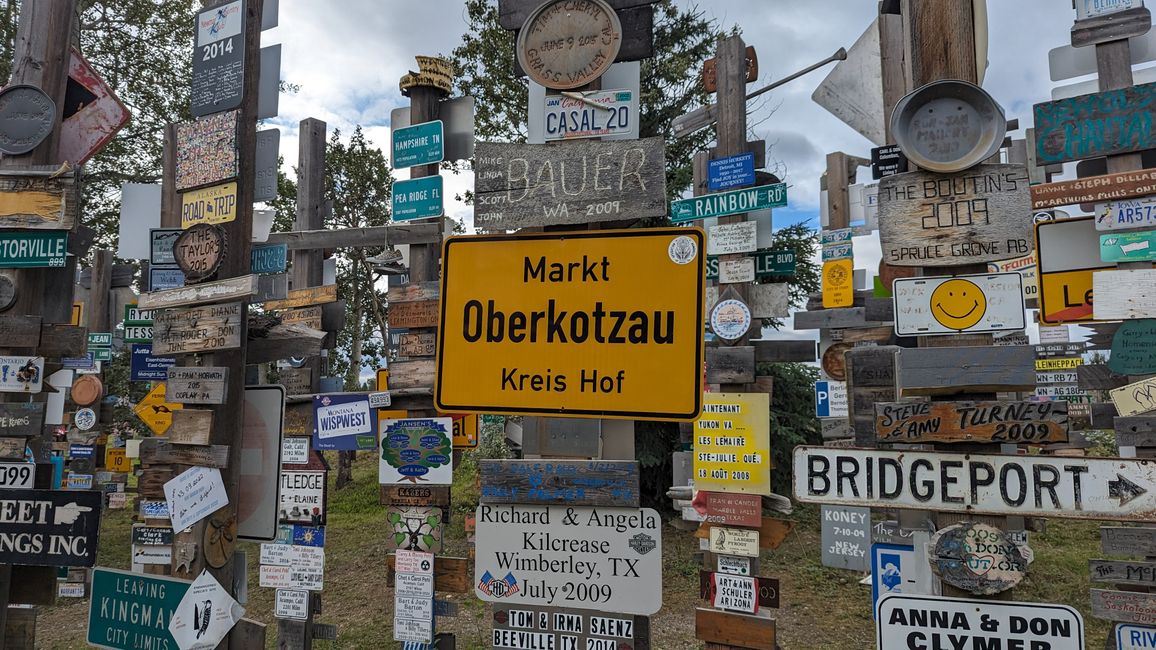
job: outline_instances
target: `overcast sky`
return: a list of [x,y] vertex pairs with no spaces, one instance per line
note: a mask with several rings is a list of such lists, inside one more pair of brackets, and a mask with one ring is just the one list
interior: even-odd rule
[[[388,151],[390,110],[409,105],[397,88],[400,77],[415,66],[413,55],[449,54],[466,29],[464,2],[457,0],[392,1],[344,0],[320,12],[315,2],[281,0],[280,26],[264,35],[263,45],[283,43],[282,79],[301,86],[300,93],[281,96],[279,117],[271,122],[282,130],[281,147],[289,173],[297,158],[297,122],[308,117],[319,118],[346,134],[360,123],[376,146]],[[840,47],[850,47],[875,19],[876,0],[704,0],[697,2],[677,0],[684,7],[696,6],[725,28],[738,25],[747,44],[757,48],[761,77],[751,90],[829,56]],[[773,145],[770,155],[786,164],[786,181],[791,185],[788,208],[775,210],[776,227],[806,220],[817,224],[820,179],[827,152],[838,151],[868,157],[871,143],[810,100],[811,94],[829,71],[830,66],[773,91],[749,119],[754,135]],[[1050,99],[1051,88],[1071,81],[1055,83],[1048,79],[1048,50],[1068,43],[1074,12],[1068,0],[999,0],[989,3],[989,52],[984,88],[1003,106],[1008,118],[1029,126],[1032,104]],[[880,256],[875,237],[856,239],[856,267],[874,269]],[[447,179],[447,195],[472,184],[469,174]],[[469,206],[447,204],[448,215],[471,223]]]

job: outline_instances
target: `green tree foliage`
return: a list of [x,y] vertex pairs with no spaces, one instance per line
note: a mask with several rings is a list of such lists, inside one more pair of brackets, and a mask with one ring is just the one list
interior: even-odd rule
[[[666,141],[667,191],[670,198],[678,196],[691,186],[693,153],[703,148],[714,137],[709,129],[675,140],[671,124],[673,119],[707,102],[708,97],[699,81],[702,63],[714,54],[715,42],[720,33],[716,24],[696,8],[681,10],[670,0],[663,0],[655,5],[654,30],[655,57],[643,61],[641,70],[642,86],[640,100],[640,137],[663,136]],[[451,56],[458,73],[456,83],[459,94],[475,97],[475,125],[478,140],[524,142],[527,136],[527,79],[514,77],[511,72],[514,59],[514,35],[499,25],[496,0],[466,0],[466,12],[469,28]]]
[[771,410],[771,428],[772,456],[775,468],[772,473],[772,489],[778,494],[791,495],[792,451],[795,446],[807,444],[821,444],[822,440],[819,423],[815,415],[814,383],[819,377],[817,369],[808,365],[792,363],[777,364],[762,364],[758,369],[760,375],[770,375],[773,379],[773,386]]

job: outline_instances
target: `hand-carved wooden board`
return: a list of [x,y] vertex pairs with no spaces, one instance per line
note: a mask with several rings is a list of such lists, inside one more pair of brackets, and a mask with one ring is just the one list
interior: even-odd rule
[[435,301],[418,301],[389,304],[388,320],[390,327],[409,328],[437,327],[439,317],[439,303]]
[[152,351],[154,355],[163,355],[233,349],[241,347],[242,319],[246,317],[240,302],[185,309],[168,309],[158,312],[154,318],[154,335]]
[[1139,561],[1118,561],[1089,559],[1090,577],[1092,582],[1134,585],[1152,587],[1156,587],[1156,563]]
[[1032,401],[962,401],[958,402],[903,402],[875,404],[875,428],[878,441],[889,443],[914,443],[995,442],[1012,444],[1062,442],[1068,439],[1067,403],[1059,401],[1038,402]]
[[1031,208],[1037,210],[1077,204],[1094,203],[1146,196],[1156,193],[1156,169],[1130,171],[1034,185],[1030,188]]
[[662,137],[625,141],[592,141],[574,142],[561,146],[479,142],[476,147],[475,166],[476,189],[474,225],[480,230],[505,230],[537,226],[584,223],[663,216],[667,215],[664,144]]
[[879,208],[880,238],[884,261],[895,266],[947,266],[1004,260],[1024,256],[1032,251],[1033,239],[1027,172],[1023,165],[999,164],[983,164],[963,172],[945,175],[919,171],[892,175],[879,180]]
[[322,307],[318,305],[281,311],[282,322],[289,324],[301,324],[316,330],[322,330]]
[[258,294],[261,275],[246,275],[237,277],[194,285],[144,293],[138,298],[138,308],[143,309],[156,309],[243,300]]
[[530,503],[630,507],[637,508],[639,503],[638,481],[638,463],[634,461],[524,460],[484,460],[479,463],[481,487],[481,501],[488,503]]
[[264,308],[270,311],[324,304],[337,301],[337,285],[325,285],[320,287],[313,287],[301,289],[295,289],[289,292],[286,299],[268,301],[264,302]]
[[172,367],[167,370],[166,391],[166,401],[184,404],[220,404],[224,403],[228,374],[228,367],[201,367],[188,366],[184,367]]

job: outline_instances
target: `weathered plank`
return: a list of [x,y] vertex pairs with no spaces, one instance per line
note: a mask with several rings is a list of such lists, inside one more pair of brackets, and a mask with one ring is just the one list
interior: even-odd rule
[[87,328],[69,325],[53,324],[43,324],[41,328],[40,342],[37,348],[38,354],[49,358],[72,357],[82,356],[86,350],[87,342]]
[[246,317],[240,303],[227,304],[183,309],[165,309],[154,316],[154,333],[152,352],[157,356],[240,348],[241,342],[242,318]]
[[1137,376],[1156,373],[1156,320],[1146,318],[1121,322],[1111,338],[1111,354],[1107,362],[1108,369],[1117,374]]
[[280,369],[278,375],[279,383],[286,388],[286,395],[305,395],[312,392],[312,369],[307,368],[284,368]]
[[213,421],[213,411],[197,409],[179,409],[172,412],[172,423],[168,435],[170,442],[176,444],[209,445]]
[[264,336],[248,338],[246,360],[250,364],[266,363],[291,357],[318,355],[327,333],[298,324],[290,325],[283,324],[269,329]]
[[789,296],[789,286],[785,283],[767,283],[765,284],[757,284],[749,287],[748,305],[751,310],[752,318],[759,319],[786,318],[789,314],[790,301]]
[[337,301],[337,285],[326,285],[318,287],[311,287],[291,290],[285,300],[266,301],[263,306],[267,311],[279,310],[316,305]]
[[1031,443],[1035,444],[1068,441],[1068,419],[1066,402],[1005,401],[961,402],[938,401],[934,402],[878,403],[874,405],[876,434],[879,441],[889,443]]
[[38,346],[41,338],[41,324],[42,318],[39,316],[5,313],[0,315],[0,339],[7,348],[34,348]]
[[421,359],[423,360],[396,361],[390,365],[390,389],[403,389],[433,386],[436,372],[436,367],[434,359]]
[[639,507],[639,470],[637,461],[569,461],[552,459],[548,461],[530,460],[479,460],[479,471],[481,486],[481,501],[486,503],[557,504],[588,506]]
[[3,633],[3,641],[0,645],[9,650],[36,650],[36,627],[37,609],[7,608]]
[[1095,298],[1093,306],[1093,317],[1097,320],[1120,320],[1150,318],[1156,317],[1156,269],[1137,269],[1133,270],[1096,271],[1093,275],[1093,294]]
[[895,318],[894,300],[891,298],[876,298],[872,297],[865,300],[865,317],[867,321],[884,322],[893,322]]
[[1119,415],[1126,417],[1139,415],[1156,409],[1156,378],[1139,381],[1110,391],[1109,395]]
[[388,287],[387,298],[392,307],[395,303],[427,301],[437,301],[440,297],[440,283],[436,281],[429,281],[425,282],[415,283]]
[[319,330],[323,330],[322,323],[322,307],[318,305],[286,310],[279,312],[283,323],[293,325],[302,325],[311,329]]
[[[499,23],[503,29],[512,31],[521,29],[531,13],[542,4],[537,0],[500,0],[498,4],[499,16]],[[620,11],[631,8],[653,4],[657,0],[607,0],[608,4],[616,11]]]
[[825,309],[811,311],[798,311],[794,313],[794,329],[799,330],[838,328],[847,328],[864,327],[868,324],[864,307],[851,307],[847,308]]
[[1136,556],[1156,556],[1156,527],[1102,526],[1100,530],[1102,551],[1106,554]]
[[185,366],[167,368],[166,389],[166,401],[174,403],[189,404],[224,404],[225,391],[227,387],[228,367],[205,367]]
[[140,447],[140,463],[145,464],[172,464],[195,465],[218,468],[226,468],[228,464],[229,447],[225,445],[188,446],[174,444],[168,440],[154,437],[142,439]]
[[848,399],[848,420],[857,445],[864,446],[874,446],[875,434],[873,404],[878,401],[892,402],[898,398],[896,360],[899,348],[894,346],[857,347],[847,351],[844,356],[846,368]]
[[565,147],[508,143],[477,143],[475,159],[475,226],[481,230],[505,230],[517,228],[663,216],[667,214],[664,163],[664,140],[658,137],[629,141],[592,141],[570,142]]
[[[439,556],[434,564],[434,591],[454,593],[464,593],[472,590],[471,569],[472,561],[466,558]],[[387,557],[387,584],[394,584],[396,556],[390,553]]]
[[831,336],[833,341],[839,341],[847,343],[873,342],[881,346],[886,345],[896,345],[899,339],[894,332],[894,328],[890,326],[882,327],[853,328],[838,330],[829,330],[828,332]]
[[738,346],[734,347],[706,347],[706,382],[712,384],[742,384],[754,382],[755,374],[755,346]]
[[696,608],[695,627],[696,638],[709,644],[714,643],[723,644],[727,646],[757,650],[776,650],[775,619],[711,609]]
[[57,169],[32,168],[24,170],[7,170],[0,178],[0,228],[70,230],[76,223],[79,211],[78,190],[75,174],[66,174],[53,178],[48,177],[45,172],[51,173]]
[[1110,403],[1092,403],[1090,410],[1089,423],[1092,428],[1103,429],[1111,429],[1114,425],[1114,419],[1120,415],[1114,404]]
[[[1070,32],[1071,46],[1076,47],[1085,47],[1107,42],[1123,40],[1146,34],[1152,26],[1150,10],[1141,6],[1134,8],[1076,21]],[[1048,161],[1041,160],[1041,165]],[[1039,127],[1037,118],[1037,132]]]
[[439,321],[439,302],[436,300],[428,301],[404,302],[389,305],[387,320],[391,327],[406,328],[413,328],[436,327]]
[[1109,390],[1118,388],[1130,382],[1127,376],[1114,373],[1104,364],[1089,364],[1076,367],[1078,384],[1081,388],[1095,390]]
[[1156,148],[1156,134],[1152,133],[1153,101],[1156,97],[1156,84],[1144,84],[1037,104],[1033,106],[1037,161],[1040,165],[1061,163],[1087,158]]
[[27,439],[22,437],[0,437],[0,459],[5,460],[23,460],[27,443]]
[[399,356],[408,358],[411,357],[431,357],[435,355],[436,351],[436,333],[432,331],[403,332],[399,337]]
[[450,486],[408,485],[404,486],[398,485],[380,485],[379,501],[381,505],[412,506],[425,506],[448,507],[450,503]]
[[158,309],[245,300],[257,294],[259,283],[259,275],[247,275],[239,277],[158,291],[143,293],[138,297],[138,308],[143,309]]
[[139,496],[148,499],[165,499],[163,485],[176,476],[172,467],[168,466],[155,466],[141,471],[138,481],[137,491]]
[[441,241],[440,225],[436,223],[397,223],[386,226],[298,231],[269,234],[266,244],[285,244],[289,250],[302,250],[348,248],[357,248],[369,246],[413,244],[431,244]]
[[1133,417],[1116,417],[1113,421],[1117,444],[1121,446],[1148,447],[1156,447],[1156,416],[1137,416]]
[[1096,589],[1090,590],[1092,615],[1098,618],[1115,621],[1151,625],[1156,624],[1156,594]]
[[1141,586],[1156,587],[1156,562],[1124,561],[1117,561],[1093,559],[1089,561],[1090,578],[1092,582],[1136,585]]
[[754,340],[750,342],[755,347],[755,363],[813,362],[817,356],[817,343],[812,340]]
[[899,352],[897,364],[901,395],[946,395],[969,392],[1023,391],[1035,389],[1034,350],[1029,346],[1010,346],[1006,347],[972,347],[904,348]]
[[[794,526],[794,522],[768,517],[763,517],[759,530],[759,547],[763,549],[776,549],[783,543]],[[695,538],[710,539],[710,530],[718,524],[704,521],[695,532]]]
[[1032,209],[1045,209],[1077,204],[1106,202],[1106,201],[1140,197],[1156,193],[1156,168],[1135,171],[1115,173],[1050,183],[1039,184],[1030,186]]
[[920,171],[892,175],[879,180],[879,231],[884,262],[898,266],[947,266],[1004,260],[1025,255],[1032,251],[1033,241],[1027,171],[1023,165],[1003,164],[983,164],[965,171],[947,175]]
[[7,437],[28,437],[39,436],[42,432],[47,404],[43,402],[0,403],[0,436]]

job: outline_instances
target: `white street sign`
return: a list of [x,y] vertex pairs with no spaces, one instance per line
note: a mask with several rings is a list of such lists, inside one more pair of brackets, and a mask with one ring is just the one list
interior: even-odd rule
[[1024,329],[1026,324],[1021,273],[1016,272],[943,277],[898,278],[894,282],[893,287],[896,334],[900,336],[941,335],[1017,330]]
[[305,590],[277,589],[275,596],[275,609],[274,614],[276,618],[296,620],[307,620],[309,607],[309,592]]
[[620,613],[648,615],[658,612],[662,603],[662,578],[661,517],[652,509],[481,504],[476,511],[475,595],[485,602],[570,607]]
[[794,490],[797,499],[803,502],[989,514],[1134,521],[1150,521],[1156,508],[1156,460],[1043,456],[961,455],[935,452],[846,449],[799,446],[794,451]]
[[717,571],[721,573],[745,576],[751,575],[751,558],[719,554],[717,557]]
[[[895,593],[884,596],[876,603],[877,650],[907,650],[911,648],[985,647],[1060,650],[1084,650],[1084,627],[1081,615],[1074,609],[1066,605],[952,598],[936,596]],[[932,621],[946,621],[944,626],[935,625]]]

